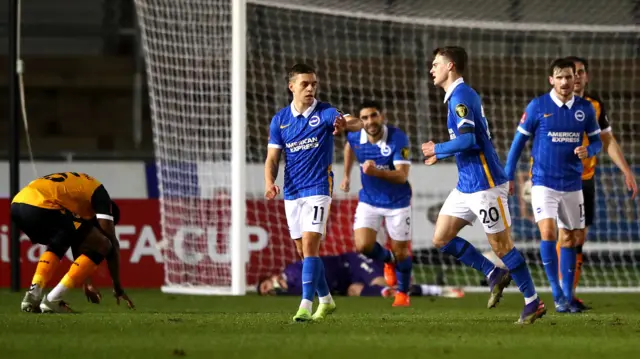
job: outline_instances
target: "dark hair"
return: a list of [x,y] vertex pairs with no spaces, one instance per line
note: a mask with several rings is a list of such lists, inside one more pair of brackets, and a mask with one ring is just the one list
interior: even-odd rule
[[436,48],[433,52],[434,57],[438,55],[445,57],[454,64],[457,73],[463,76],[466,66],[468,60],[468,56],[465,49],[461,47],[457,46],[447,46]]
[[366,108],[374,108],[378,110],[378,111],[382,111],[382,108],[379,103],[373,100],[367,100],[363,101],[359,108],[359,111]]
[[567,58],[559,58],[557,59],[556,59],[550,64],[549,69],[549,76],[553,76],[554,74],[554,70],[556,69],[560,69],[571,68],[575,75],[576,69],[574,62],[574,61],[570,60]]
[[569,56],[565,58],[575,63],[578,62],[583,64],[586,72],[588,73],[588,67],[589,69],[588,61],[584,58],[583,58],[576,56]]
[[290,68],[288,75],[288,80],[291,81],[299,74],[316,74],[316,72],[314,68],[309,65],[302,63],[297,63]]

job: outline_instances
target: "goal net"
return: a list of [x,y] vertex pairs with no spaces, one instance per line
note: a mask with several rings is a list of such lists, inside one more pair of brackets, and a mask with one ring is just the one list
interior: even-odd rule
[[[549,90],[546,65],[555,57],[575,55],[589,59],[589,92],[596,93],[606,104],[613,130],[629,162],[638,170],[638,143],[634,135],[640,110],[640,93],[635,83],[640,73],[638,50],[640,29],[635,26],[630,1],[581,1],[579,10],[569,2],[563,10],[555,1],[517,2],[497,0],[479,7],[469,0],[427,1],[248,0],[246,16],[246,218],[248,239],[246,261],[247,288],[252,289],[260,277],[276,273],[298,256],[288,234],[283,202],[263,200],[263,170],[270,118],[291,100],[286,87],[286,69],[296,62],[306,62],[317,68],[320,84],[318,97],[351,114],[365,98],[381,102],[389,124],[400,127],[409,135],[414,164],[410,177],[413,189],[413,223],[414,283],[433,283],[444,278],[445,284],[485,290],[482,276],[433,249],[431,239],[438,210],[458,179],[454,163],[449,160],[432,167],[422,166],[421,142],[448,140],[443,90],[434,88],[429,73],[432,49],[446,44],[466,47],[470,61],[465,80],[480,93],[497,151],[505,159],[518,122],[529,100]],[[231,283],[229,245],[231,166],[231,0],[136,0],[146,62],[160,187],[166,288],[229,287]],[[597,196],[595,222],[584,247],[585,259],[580,291],[640,291],[640,233],[637,208],[625,189],[623,176],[607,156],[600,155],[596,174]],[[343,177],[342,154],[343,138],[337,138],[334,165],[336,187],[322,255],[353,251],[352,223],[360,185],[356,167],[353,171],[350,193],[343,193],[337,188]],[[539,237],[527,200],[518,194],[509,202],[513,219],[512,233],[518,248],[525,254],[537,286],[544,290],[547,283],[538,253]],[[460,235],[482,250],[490,250],[480,225],[465,228]],[[517,184],[526,180],[528,160],[524,151]],[[282,184],[283,168],[281,164],[278,182]]]

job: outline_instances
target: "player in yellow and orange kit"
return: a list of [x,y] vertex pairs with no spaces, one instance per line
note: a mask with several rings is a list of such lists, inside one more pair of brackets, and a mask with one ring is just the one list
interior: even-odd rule
[[[606,152],[624,175],[626,185],[631,194],[632,200],[636,197],[638,189],[634,173],[626,161],[623,153],[613,134],[604,105],[600,99],[593,95],[585,92],[589,79],[588,72],[588,63],[586,59],[574,56],[571,56],[566,59],[573,61],[576,67],[576,79],[574,85],[574,95],[582,97],[590,101],[595,110],[597,119],[601,130],[601,138],[603,145],[602,152]],[[595,209],[595,185],[594,178],[597,159],[595,156],[582,160],[584,168],[582,177],[583,185],[585,228],[577,247],[576,269],[575,273],[574,288],[578,285],[580,277],[583,260],[582,248],[586,239],[588,228],[593,224]],[[583,310],[591,309],[578,298],[573,298],[577,305]],[[589,141],[585,135],[583,146],[587,146]],[[558,240],[558,246],[562,242]]]
[[[119,265],[120,258],[118,241],[115,235],[115,225],[119,217],[119,210],[102,184],[91,176],[83,173],[67,172],[48,175],[32,181],[13,198],[11,206],[11,217],[14,223],[30,238],[31,242],[46,245],[47,249],[40,258],[32,283],[21,304],[22,311],[58,313],[71,311],[62,298],[65,292],[69,289],[86,283],[102,261],[107,258],[109,271],[113,281],[115,296],[118,302],[123,298],[132,309],[133,304],[123,290],[120,282]],[[53,274],[62,257],[71,247],[75,260],[67,273],[53,290],[44,297],[43,290]],[[85,286],[85,292],[94,302],[100,300],[99,292]]]

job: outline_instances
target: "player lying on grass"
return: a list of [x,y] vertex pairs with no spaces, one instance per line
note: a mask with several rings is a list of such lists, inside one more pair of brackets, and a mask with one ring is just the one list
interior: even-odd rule
[[[332,170],[334,139],[334,135],[346,130],[360,130],[362,125],[358,119],[352,120],[348,123],[339,111],[328,103],[320,102],[315,99],[318,81],[314,68],[304,64],[296,64],[289,70],[288,87],[294,97],[290,105],[280,110],[271,120],[267,157],[265,163],[265,198],[269,200],[275,199],[281,189],[275,184],[281,156],[284,152],[285,165],[284,176],[284,191],[285,209],[290,235],[303,262],[303,271],[300,279],[302,287],[302,299],[298,310],[293,319],[299,321],[320,320],[335,310],[336,305],[332,298],[325,278],[323,262],[319,258],[320,243],[324,236],[329,213],[333,188],[333,174]],[[313,300],[317,291],[320,303],[315,313],[311,316]]]
[[[340,187],[344,191],[349,191],[351,171],[355,156],[360,165],[362,187],[359,193],[359,200],[355,215],[354,228],[355,243],[358,251],[371,258],[385,263],[385,277],[388,286],[398,286],[393,306],[409,306],[409,289],[412,267],[412,260],[409,245],[411,234],[411,199],[412,193],[408,178],[410,165],[408,137],[398,128],[386,125],[381,106],[375,102],[367,101],[360,106],[359,116],[363,123],[363,128],[360,132],[348,132],[344,150],[344,176]],[[383,218],[391,240],[391,251],[375,241]]]
[[[470,87],[464,83],[463,76],[467,61],[467,54],[463,48],[453,46],[435,49],[431,72],[435,85],[442,88],[446,91],[444,102],[448,104],[448,125],[450,141],[436,144],[431,141],[422,145],[423,154],[427,157],[425,164],[431,165],[444,158],[455,156],[459,174],[458,186],[450,193],[442,207],[438,216],[433,240],[434,246],[443,252],[452,255],[466,265],[483,273],[488,279],[491,294],[488,303],[490,309],[498,303],[504,289],[513,278],[525,298],[525,305],[519,319],[519,323],[532,323],[546,313],[544,304],[537,294],[527,265],[524,259],[514,246],[510,233],[511,220],[508,205],[508,184],[507,177],[492,143],[490,132],[479,95]],[[476,218],[480,219],[494,253],[502,260],[508,270],[497,267],[477,250],[471,243],[458,236],[459,231],[465,226],[474,222]]]
[[[384,262],[371,259],[361,254],[351,252],[333,256],[324,256],[320,257],[324,265],[327,280],[331,294],[347,296],[377,296],[390,297],[395,295],[397,289],[387,286],[383,273],[383,266]],[[302,262],[298,261],[287,265],[281,274],[262,278],[258,283],[257,290],[260,295],[300,295],[302,291],[300,284],[300,279],[302,272]],[[462,298],[464,294],[463,289],[448,287],[442,285],[414,284],[409,287],[408,294],[415,296],[440,296],[450,298]]]
[[[41,255],[30,287],[21,304],[22,311],[29,312],[59,313],[72,311],[63,300],[64,294],[70,289],[86,283],[102,261],[106,258],[114,288],[113,293],[119,305],[121,299],[126,301],[130,309],[134,305],[124,291],[120,281],[119,264],[120,260],[119,243],[115,235],[115,224],[119,217],[119,210],[102,184],[92,177],[84,173],[66,172],[48,175],[31,182],[13,198],[11,206],[11,219],[29,238],[31,242],[47,246],[46,251]],[[72,247],[75,260],[69,270],[57,286],[45,296],[43,290],[53,275],[62,257]],[[94,302],[100,300],[100,293],[88,285],[84,291]]]
[[[548,80],[553,89],[549,93],[533,99],[528,105],[522,117],[508,155],[506,170],[510,183],[510,192],[513,192],[513,181],[518,161],[528,139],[533,137],[532,152],[532,175],[531,202],[535,219],[541,235],[540,254],[552,291],[557,312],[564,313],[582,311],[573,299],[574,277],[576,265],[576,247],[585,226],[584,203],[582,188],[583,160],[594,156],[601,150],[600,129],[597,122],[594,108],[589,101],[574,94],[575,65],[573,61],[566,59],[556,59],[550,66]],[[556,250],[557,232],[559,228],[560,234],[560,258],[562,277],[562,286],[559,280],[558,256]],[[585,134],[589,140],[589,146],[582,145]]]

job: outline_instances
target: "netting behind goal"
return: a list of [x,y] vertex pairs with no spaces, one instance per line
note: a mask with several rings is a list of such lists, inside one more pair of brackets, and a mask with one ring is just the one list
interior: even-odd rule
[[[290,241],[282,201],[263,201],[263,163],[267,149],[268,125],[273,114],[291,101],[286,86],[286,69],[296,62],[307,62],[317,69],[320,82],[319,98],[352,113],[364,99],[375,99],[383,105],[389,123],[401,128],[409,135],[414,163],[410,177],[414,191],[413,208],[413,249],[416,263],[414,281],[431,283],[443,275],[449,285],[480,286],[482,277],[434,250],[431,244],[434,222],[441,205],[458,178],[455,166],[450,160],[429,168],[421,164],[420,144],[429,140],[443,141],[448,139],[443,91],[434,87],[429,75],[432,48],[453,44],[467,48],[470,62],[465,79],[480,93],[496,147],[504,159],[523,111],[529,99],[548,91],[547,65],[554,57],[576,55],[590,59],[590,91],[598,94],[607,106],[615,134],[631,164],[638,164],[637,118],[640,107],[637,79],[640,74],[638,51],[640,30],[632,25],[614,26],[609,24],[634,24],[629,1],[582,1],[579,10],[569,3],[564,12],[551,1],[523,2],[516,8],[510,0],[495,1],[480,8],[471,1],[390,1],[251,0],[247,8],[247,221],[250,238],[246,281],[252,286],[262,275],[273,274],[297,257]],[[175,3],[165,0],[138,0],[137,5],[145,49],[161,188],[165,265],[167,285],[230,285],[226,228],[229,224],[229,202],[225,198],[229,184],[230,95],[229,70],[231,25],[229,0],[192,0]],[[587,243],[582,288],[618,290],[640,288],[640,272],[637,268],[640,239],[637,208],[628,198],[620,172],[605,156],[600,156],[597,174],[597,215]],[[342,138],[337,138],[334,170],[336,187],[323,254],[334,254],[353,250],[352,225],[359,184],[355,168],[350,193],[341,193],[337,186],[342,179]],[[537,252],[539,237],[528,206],[520,195],[510,201],[515,242],[526,255],[538,287],[547,284]],[[465,228],[461,235],[483,250],[489,249],[480,225]],[[520,179],[524,180],[527,160],[523,158]],[[183,236],[186,226],[192,236]]]

